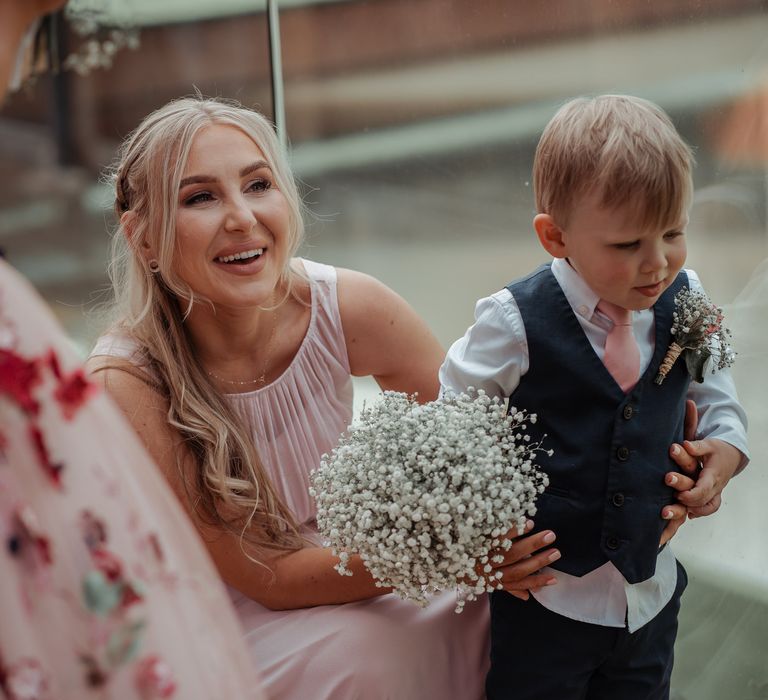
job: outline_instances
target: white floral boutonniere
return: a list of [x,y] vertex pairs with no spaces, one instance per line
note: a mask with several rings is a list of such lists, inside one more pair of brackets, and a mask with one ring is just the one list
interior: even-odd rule
[[535,416],[513,408],[508,416],[504,403],[479,391],[474,395],[460,394],[422,405],[404,393],[384,392],[381,402],[363,410],[359,423],[350,428],[332,454],[324,456],[320,468],[313,473],[311,493],[316,499],[318,530],[340,560],[336,568],[343,575],[352,575],[347,565],[351,554],[358,554],[379,585],[391,587],[398,596],[424,606],[434,591],[457,589],[457,613],[466,601],[500,586],[500,573],[492,565],[503,562],[502,552],[512,546],[507,534],[513,526],[521,534],[527,517],[535,514],[535,500],[549,482],[533,461],[544,450],[526,434],[527,424],[535,422]]
[[689,373],[694,381],[702,382],[706,366],[711,357],[716,364],[712,367],[712,372],[734,365],[735,353],[730,345],[730,331],[723,327],[723,316],[722,309],[713,304],[705,293],[684,288],[675,297],[675,308],[671,333],[674,338],[662,362],[655,380],[655,384],[661,384],[682,352]]

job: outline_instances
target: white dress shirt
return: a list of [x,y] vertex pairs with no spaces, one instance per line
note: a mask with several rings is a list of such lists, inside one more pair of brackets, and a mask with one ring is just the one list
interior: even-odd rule
[[[440,370],[441,391],[464,392],[469,386],[486,391],[488,395],[506,399],[515,391],[529,367],[529,350],[521,314],[511,293],[505,289],[478,301],[475,310],[475,323],[452,345]],[[577,577],[549,568],[542,570],[558,579],[557,583],[534,594],[537,600],[548,609],[575,620],[612,627],[626,627],[633,633],[656,616],[674,594],[677,577],[675,557],[668,545],[659,553],[654,577],[637,584],[629,584],[612,563],[608,562],[582,577]],[[733,380],[727,369],[715,373],[707,372],[703,383],[691,382],[688,397],[696,403],[699,414],[697,438],[717,438],[733,445],[744,454],[739,470],[747,464],[746,415],[739,404]],[[596,308],[600,299],[565,259],[554,259],[552,270],[596,354],[603,360],[606,338],[613,323]],[[640,350],[642,376],[651,361],[655,345],[653,309],[632,312],[633,331]],[[697,274],[686,269],[691,289],[703,291]]]

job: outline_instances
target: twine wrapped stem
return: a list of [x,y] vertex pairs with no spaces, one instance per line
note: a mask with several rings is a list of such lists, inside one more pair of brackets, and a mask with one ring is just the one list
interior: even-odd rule
[[670,346],[661,364],[657,375],[654,382],[658,385],[661,384],[684,349],[684,348],[675,342],[673,342]]

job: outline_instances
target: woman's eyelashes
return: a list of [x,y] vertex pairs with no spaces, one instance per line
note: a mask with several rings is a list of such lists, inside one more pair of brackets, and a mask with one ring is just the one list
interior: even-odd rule
[[269,190],[272,186],[271,181],[265,178],[258,178],[250,182],[250,183],[247,187],[247,191],[258,192],[263,192]]
[[[182,199],[184,206],[192,206],[213,201],[218,197],[213,191],[207,190],[202,190],[186,196]],[[244,194],[259,194],[267,191],[272,188],[272,182],[265,178],[258,178],[248,182],[243,189]]]
[[183,199],[183,204],[186,206],[192,206],[196,204],[199,204],[210,201],[214,198],[211,193],[207,191],[201,191],[188,196]]

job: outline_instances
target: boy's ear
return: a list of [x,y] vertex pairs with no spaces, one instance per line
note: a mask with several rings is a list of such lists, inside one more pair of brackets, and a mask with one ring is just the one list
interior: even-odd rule
[[[136,225],[136,214],[133,210],[128,210],[121,215],[120,222],[123,232],[130,246],[135,247],[133,239]],[[136,251],[147,260],[153,257],[148,243],[145,240]]]
[[534,217],[533,224],[534,228],[541,244],[548,253],[556,258],[567,258],[567,252],[564,232],[557,226],[550,214],[538,214]]

